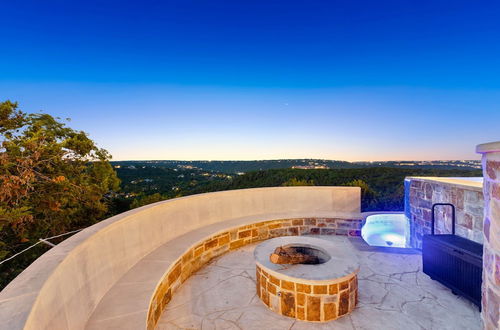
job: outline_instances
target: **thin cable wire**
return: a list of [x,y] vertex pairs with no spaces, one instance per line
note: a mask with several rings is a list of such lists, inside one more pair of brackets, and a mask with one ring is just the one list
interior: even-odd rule
[[77,230],[76,230],[65,233],[58,235],[46,238],[43,239],[46,240],[55,238],[63,236],[74,233],[78,232],[86,228],[82,228]]
[[10,257],[1,261],[0,260],[0,265],[7,261],[8,261],[23,253],[28,250],[41,243],[43,242],[39,241],[38,242],[17,253]]
[[[7,261],[8,261],[23,253],[37,245],[43,242],[41,240],[36,243],[30,246],[19,252],[8,258],[1,261],[0,260],[0,265]],[[78,232],[84,229],[83,227],[82,229],[80,229],[69,232],[54,236],[46,238],[45,238],[42,240],[47,240],[60,237],[63,236]]]

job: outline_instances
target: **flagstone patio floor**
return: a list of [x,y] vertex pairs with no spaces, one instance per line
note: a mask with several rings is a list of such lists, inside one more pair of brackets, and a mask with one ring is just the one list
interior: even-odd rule
[[[349,245],[360,260],[361,265],[359,275],[359,303],[352,313],[341,318],[327,323],[309,323],[278,315],[270,310],[256,295],[254,249],[258,243],[249,245],[214,259],[187,280],[176,292],[161,317],[156,329],[242,329],[246,330],[289,329],[345,329],[396,330],[431,329],[470,330],[483,329],[478,308],[463,298],[455,295],[448,289],[422,273],[421,254],[402,254],[370,249],[359,249],[349,240]],[[339,242],[348,238],[339,236],[314,236],[323,239]]]

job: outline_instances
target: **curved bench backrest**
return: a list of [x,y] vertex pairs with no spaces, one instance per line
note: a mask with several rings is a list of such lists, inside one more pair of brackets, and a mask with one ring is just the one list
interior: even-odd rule
[[156,248],[174,238],[195,229],[218,222],[249,216],[288,212],[311,212],[360,213],[360,189],[356,187],[279,187],[236,190],[196,195],[169,200],[149,205],[120,214],[87,228],[53,248],[38,259],[6,287],[0,294],[0,324],[7,329],[82,329],[96,306],[109,288],[138,261]]

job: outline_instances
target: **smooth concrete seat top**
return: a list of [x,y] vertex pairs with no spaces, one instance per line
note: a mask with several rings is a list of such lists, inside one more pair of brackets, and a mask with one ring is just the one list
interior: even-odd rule
[[229,220],[205,226],[182,235],[164,244],[143,258],[122,277],[107,293],[102,299],[87,322],[85,329],[143,329],[147,321],[147,317],[150,300],[159,282],[169,266],[177,260],[188,250],[207,238],[229,229],[263,221],[298,218],[324,218],[359,219],[363,216],[359,213],[338,213],[318,211],[314,212],[288,212],[256,215]]
[[[352,247],[345,240],[340,242],[333,242],[311,237],[288,236],[286,237],[280,237],[267,240],[257,246],[254,252],[255,260],[261,268],[272,273],[275,272],[288,278],[292,281],[299,280],[319,281],[337,279],[342,278],[351,274],[359,269],[359,263],[356,256],[352,251]],[[298,246],[307,247],[319,250],[330,257],[326,262],[319,264],[296,264],[292,265],[284,264],[275,264],[270,261],[270,256],[276,248],[281,246]]]

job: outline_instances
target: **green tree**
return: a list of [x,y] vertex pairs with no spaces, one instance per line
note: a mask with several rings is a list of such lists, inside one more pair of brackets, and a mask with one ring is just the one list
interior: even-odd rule
[[369,209],[374,205],[376,205],[377,201],[377,193],[372,189],[370,187],[365,181],[359,179],[355,179],[355,180],[349,182],[343,185],[347,186],[360,187],[361,189],[361,193],[362,209]]
[[300,180],[296,178],[291,178],[282,184],[282,186],[313,186],[315,185],[313,180],[300,179]]
[[35,242],[40,238],[58,234],[93,224],[105,216],[108,209],[107,194],[119,188],[119,180],[109,161],[111,157],[104,149],[99,148],[84,132],[71,129],[54,117],[43,113],[27,114],[18,109],[17,103],[6,101],[0,103],[0,258],[10,255],[29,243]]
[[133,201],[130,206],[131,209],[139,207],[146,205],[164,200],[169,198],[164,196],[159,193],[153,193],[155,194],[140,196],[133,200]]

